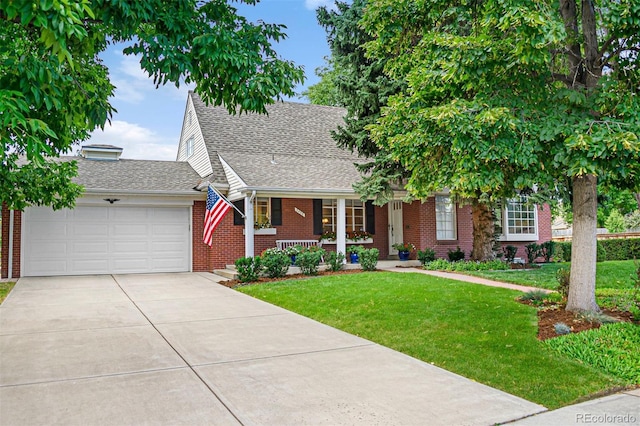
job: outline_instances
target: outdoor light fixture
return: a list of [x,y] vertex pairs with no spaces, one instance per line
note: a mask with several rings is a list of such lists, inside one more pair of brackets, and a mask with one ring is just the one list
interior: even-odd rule
[[110,203],[111,204],[115,204],[113,203],[121,200],[119,199],[111,198],[107,198],[103,200],[106,201]]

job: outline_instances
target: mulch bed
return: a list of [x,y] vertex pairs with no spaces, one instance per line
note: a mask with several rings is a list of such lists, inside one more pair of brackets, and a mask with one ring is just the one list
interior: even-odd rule
[[[602,325],[597,322],[592,322],[582,317],[577,313],[566,311],[564,305],[556,304],[540,307],[537,314],[538,318],[538,340],[545,340],[559,336],[555,330],[555,324],[559,323],[563,323],[570,327],[572,333],[577,333],[588,330],[598,328]],[[601,313],[621,321],[628,322],[637,323],[630,312],[625,311],[611,310],[602,308]],[[520,303],[530,304],[525,302]]]

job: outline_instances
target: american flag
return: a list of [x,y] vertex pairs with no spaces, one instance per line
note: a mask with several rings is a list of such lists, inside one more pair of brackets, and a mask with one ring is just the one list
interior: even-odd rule
[[212,246],[212,234],[220,222],[231,207],[231,205],[219,195],[219,194],[209,186],[208,191],[204,224],[203,240],[205,244]]

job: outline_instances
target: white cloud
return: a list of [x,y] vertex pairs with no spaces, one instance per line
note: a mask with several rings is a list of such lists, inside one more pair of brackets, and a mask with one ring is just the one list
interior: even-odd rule
[[335,8],[335,2],[332,0],[305,0],[305,6],[307,9],[314,10],[318,9],[320,7],[328,7],[326,8],[331,9]]
[[125,55],[120,51],[115,51],[117,62],[110,70],[112,83],[116,86],[115,97],[121,101],[132,104],[140,104],[144,102],[148,96],[153,95],[169,96],[172,99],[183,101],[187,98],[187,92],[196,86],[181,84],[179,90],[173,83],[169,83],[156,89],[154,82],[147,72],[140,67],[140,55]]
[[177,151],[178,141],[178,136],[174,137],[168,136],[160,136],[152,130],[133,123],[129,123],[125,121],[113,120],[110,127],[108,123],[105,127],[104,131],[98,130],[94,131],[89,141],[83,144],[108,144],[117,146],[123,148],[122,158],[156,160],[175,160]]

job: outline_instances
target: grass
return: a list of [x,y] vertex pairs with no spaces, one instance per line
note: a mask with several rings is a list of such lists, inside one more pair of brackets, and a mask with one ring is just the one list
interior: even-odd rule
[[[552,263],[550,264],[543,264],[539,269],[523,270],[493,271],[479,271],[465,272],[468,274],[494,280],[548,289],[556,289],[557,285],[556,277],[556,271],[561,268],[570,269],[570,263]],[[596,278],[596,289],[603,289],[607,288],[618,289],[629,289],[633,287],[631,277],[635,271],[634,260],[627,260],[625,261],[610,261],[597,263]]]
[[536,309],[513,301],[521,293],[507,289],[488,287],[418,274],[385,272],[338,275],[241,287],[240,291],[407,354],[477,381],[503,390],[543,405],[551,409],[566,405],[598,392],[623,385],[624,381],[558,354],[536,339],[537,329]]
[[14,286],[16,282],[1,282],[0,285],[0,304],[4,301]]

